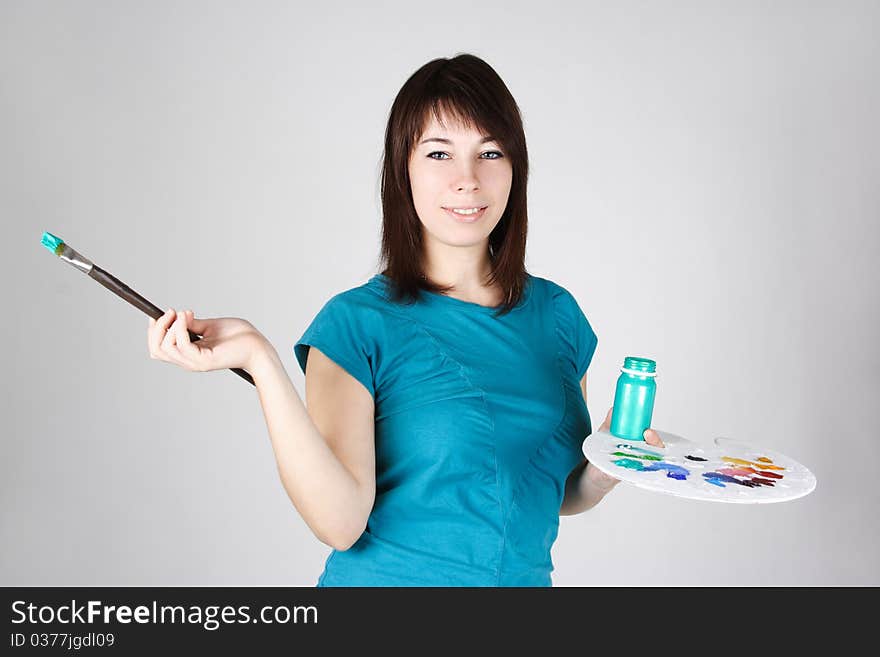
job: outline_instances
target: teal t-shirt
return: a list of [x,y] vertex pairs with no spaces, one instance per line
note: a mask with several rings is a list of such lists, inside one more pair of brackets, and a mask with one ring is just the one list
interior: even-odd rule
[[310,345],[316,347],[360,382],[375,399],[376,498],[365,531],[351,549],[331,551],[317,586],[551,586],[551,548],[557,535],[566,477],[583,460],[582,443],[593,429],[579,384],[596,350],[597,337],[574,297],[559,284],[529,274],[522,301],[508,314],[496,319],[495,309],[424,290],[416,304],[393,303],[388,292],[391,280],[379,273],[364,284],[333,296],[321,309],[293,350],[304,373]]

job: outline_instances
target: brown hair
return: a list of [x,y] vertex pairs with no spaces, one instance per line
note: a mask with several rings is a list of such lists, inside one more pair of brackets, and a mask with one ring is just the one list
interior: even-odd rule
[[495,138],[512,165],[512,183],[505,211],[489,237],[489,254],[492,268],[486,285],[498,284],[503,290],[505,299],[496,317],[511,311],[521,300],[526,280],[525,257],[527,230],[527,200],[528,156],[520,111],[511,93],[494,69],[482,59],[470,54],[459,54],[451,59],[441,58],[432,60],[413,73],[398,92],[390,111],[387,125],[380,183],[383,217],[380,261],[385,263],[385,274],[393,283],[393,301],[415,302],[421,289],[441,294],[454,288],[433,283],[424,273],[421,223],[416,212],[411,192],[408,164],[412,150],[432,111],[439,123],[443,113],[464,127],[477,129]]

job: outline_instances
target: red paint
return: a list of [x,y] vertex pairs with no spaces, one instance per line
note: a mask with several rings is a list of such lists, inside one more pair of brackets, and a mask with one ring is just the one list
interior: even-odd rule
[[755,473],[764,477],[768,477],[776,479],[782,479],[784,475],[780,474],[771,472],[762,471],[758,471]]

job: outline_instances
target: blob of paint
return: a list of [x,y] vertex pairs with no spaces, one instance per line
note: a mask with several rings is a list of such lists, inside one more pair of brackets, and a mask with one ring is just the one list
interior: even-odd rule
[[686,480],[687,476],[690,472],[686,469],[677,465],[664,462],[651,463],[647,465],[637,460],[626,458],[622,458],[612,462],[618,466],[637,471],[655,471],[666,470],[666,477],[678,480]]
[[632,454],[624,452],[617,451],[612,453],[609,455],[617,456],[630,457],[640,459],[655,461],[661,461],[663,457],[659,456],[653,456],[645,454],[643,455],[636,454]]
[[765,462],[770,460],[765,457],[758,458],[758,461],[765,461],[760,463],[736,458],[724,456],[722,460],[726,462],[739,465],[754,466],[764,469],[779,470],[785,470],[783,466],[769,465]]
[[617,444],[616,446],[617,450],[622,448],[640,452],[648,455],[657,456],[662,458],[662,454],[646,449],[626,444]]
[[48,232],[44,232],[41,239],[42,245],[57,255],[62,250],[64,243],[60,238]]
[[750,468],[745,469],[731,468],[721,468],[716,471],[726,475],[735,476],[748,476],[756,471]]
[[760,471],[750,467],[742,467],[738,468],[731,468],[719,469],[716,471],[733,476],[746,476],[759,475],[766,477],[777,479],[782,479],[783,475],[776,473]]
[[760,470],[755,473],[764,477],[768,477],[776,479],[781,479],[785,476],[784,475],[776,473],[761,471]]
[[702,474],[708,483],[721,487],[726,487],[724,482],[736,484],[752,488],[756,488],[762,486],[774,486],[774,482],[757,477],[746,479],[740,479],[722,472],[716,471]]

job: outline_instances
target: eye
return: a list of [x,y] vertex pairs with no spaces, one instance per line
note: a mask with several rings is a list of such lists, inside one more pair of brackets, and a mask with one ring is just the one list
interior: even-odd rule
[[[499,151],[488,151],[481,154],[484,155],[492,155],[495,157],[489,157],[485,159],[495,160],[503,158],[503,154]],[[435,151],[428,154],[427,157],[431,159],[446,159],[444,158],[436,158],[432,156],[436,155],[448,155],[448,153],[439,151]]]

